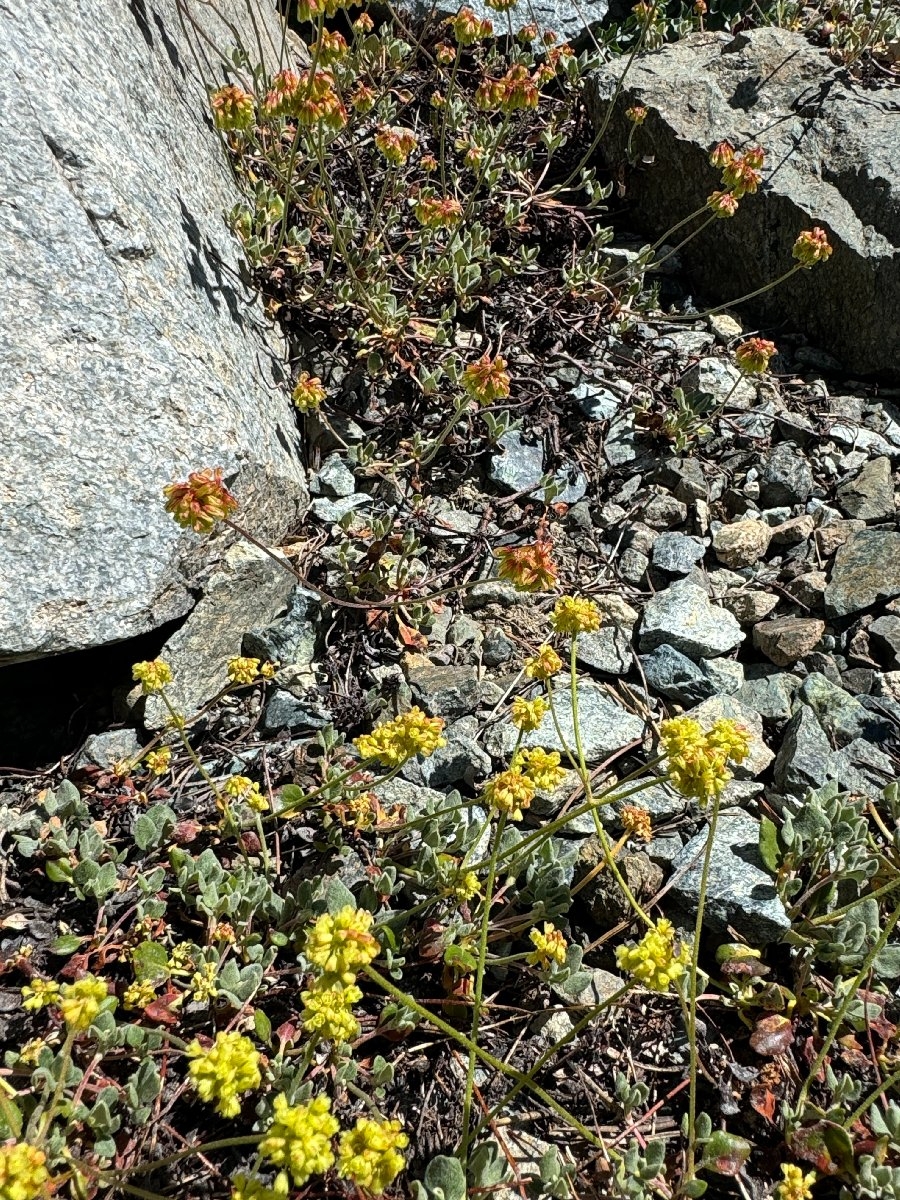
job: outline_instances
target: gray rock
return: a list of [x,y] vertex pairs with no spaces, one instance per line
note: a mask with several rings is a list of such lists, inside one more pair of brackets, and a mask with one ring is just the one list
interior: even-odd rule
[[639,509],[641,519],[652,529],[666,529],[684,522],[687,517],[687,506],[673,496],[664,492],[653,495]]
[[[580,786],[580,775],[574,770],[568,768],[558,786],[551,791],[537,791],[531,805],[529,812],[539,818],[554,818],[559,815],[563,806],[576,792]],[[586,837],[594,833],[596,828],[593,816],[589,811],[569,820],[558,832],[559,836],[566,838]],[[600,808],[601,819],[608,810]],[[577,802],[572,807],[577,807]]]
[[277,662],[283,666],[309,666],[315,657],[320,621],[320,608],[318,595],[300,585],[296,585],[289,599],[286,615],[266,627],[252,630],[245,634],[243,641],[243,653],[252,657]]
[[353,511],[371,504],[372,497],[363,493],[353,493],[355,494],[334,499],[322,497],[313,500],[310,506],[311,513],[325,524],[336,524]]
[[762,521],[750,519],[736,521],[718,529],[713,536],[713,546],[717,559],[727,567],[736,569],[751,566],[764,556],[768,548],[772,532],[769,526]]
[[793,698],[801,682],[795,676],[780,672],[773,672],[769,674],[747,679],[735,695],[742,704],[758,713],[765,720],[777,725],[782,724],[790,719],[793,709]]
[[571,464],[560,468],[553,475],[553,482],[559,490],[554,501],[566,504],[574,505],[585,496],[588,486],[588,481],[583,471],[575,465]]
[[497,605],[501,607],[509,607],[518,603],[521,596],[512,584],[496,579],[488,579],[475,584],[472,588],[463,593],[463,607],[469,610],[474,611],[493,605]]
[[878,618],[869,625],[867,632],[877,648],[883,652],[882,660],[889,669],[895,668],[900,662],[900,617],[888,614]]
[[790,506],[806,502],[812,493],[813,485],[812,471],[807,460],[799,449],[791,443],[783,442],[776,446],[763,457],[760,468],[761,499],[768,506]]
[[74,765],[78,768],[93,765],[107,769],[117,763],[131,760],[139,753],[140,743],[134,730],[129,728],[123,728],[88,737]]
[[[602,869],[596,874],[590,874],[605,861],[601,844],[595,835],[582,843],[574,876],[579,881],[591,876],[583,885],[582,894],[594,920],[605,929],[634,913],[618,882],[607,869]],[[616,863],[632,895],[639,901],[648,900],[656,894],[663,881],[662,869],[643,851],[621,853],[616,858]]]
[[353,473],[339,454],[335,453],[328,457],[314,477],[311,486],[320,491],[325,490],[337,498],[350,497],[355,491],[356,481]]
[[[585,757],[589,765],[600,762],[611,754],[642,738],[644,734],[644,722],[615,703],[605,689],[589,681],[581,681],[578,688],[579,725]],[[575,741],[571,696],[568,687],[560,687],[554,691],[554,704],[566,745],[574,751]],[[539,728],[524,735],[523,746],[540,746],[548,750],[565,751],[549,712]],[[517,731],[507,724],[492,729],[486,739],[486,747],[495,758],[506,758],[515,746]]]
[[749,732],[749,752],[743,762],[732,767],[733,773],[736,779],[758,776],[769,767],[775,756],[764,741],[762,719],[756,711],[744,705],[738,697],[729,695],[716,695],[689,710],[689,715],[700,723],[704,730],[708,730],[720,719],[731,720],[744,727]]
[[801,796],[809,790],[822,786],[828,779],[828,763],[832,748],[812,709],[803,704],[788,723],[784,731],[782,743],[776,755],[773,772],[775,782],[780,791]]
[[651,861],[663,868],[666,876],[670,875],[673,864],[677,861],[682,851],[684,843],[680,835],[676,834],[670,834],[654,838],[647,847],[646,852]]
[[815,618],[784,617],[758,624],[753,629],[753,643],[777,666],[789,666],[808,655],[820,641],[825,631],[825,622]]
[[593,421],[612,420],[619,414],[629,411],[631,407],[626,397],[604,386],[588,381],[582,381],[573,390],[571,394],[581,410],[588,419]]
[[850,517],[870,522],[882,521],[895,515],[895,501],[890,460],[886,457],[879,457],[866,464],[855,478],[841,485],[837,490],[837,501],[842,511]]
[[889,729],[884,720],[868,710],[854,697],[819,673],[814,671],[803,682],[799,691],[799,698],[811,707],[824,731],[832,737],[838,746],[845,746],[856,738],[863,738],[870,742],[885,738]]
[[471,788],[476,780],[485,779],[492,771],[492,759],[475,741],[474,736],[477,731],[477,724],[474,718],[463,718],[445,730],[446,746],[438,748],[432,755],[417,762],[423,783],[428,787],[441,788],[449,785],[462,783]]
[[513,430],[503,435],[499,442],[500,451],[492,456],[488,472],[490,480],[511,493],[525,492],[537,488],[544,474],[543,463],[544,456],[543,447],[540,443],[534,444],[526,442],[519,431]]
[[458,647],[480,644],[483,639],[481,626],[467,614],[462,613],[453,620],[448,632],[448,639],[451,644]]
[[[171,666],[174,678],[167,691],[170,701],[183,716],[191,716],[227,683],[227,662],[240,654],[245,630],[270,624],[286,607],[296,582],[292,574],[255,546],[239,542],[227,551],[219,569],[208,579],[204,594],[186,621],[164,645],[159,656]],[[149,729],[159,729],[168,722],[169,713],[159,696],[149,696],[146,701],[144,720]]]
[[650,565],[650,558],[645,554],[628,546],[621,554],[618,560],[618,569],[623,579],[635,585],[640,585],[645,577]]
[[779,600],[777,595],[765,591],[738,589],[731,589],[726,592],[722,599],[722,605],[744,626],[751,626],[762,620],[777,607]]
[[743,665],[735,659],[721,658],[701,659],[699,666],[713,687],[716,694],[727,695],[735,695],[743,685],[745,677]]
[[680,704],[689,706],[713,696],[716,692],[715,686],[697,664],[670,645],[664,643],[656,647],[650,654],[641,656],[641,662],[648,685],[656,692]]
[[500,628],[495,627],[488,630],[484,635],[481,648],[483,662],[488,666],[498,666],[512,658],[516,651],[515,645]]
[[825,612],[832,616],[844,616],[867,608],[879,600],[890,599],[900,594],[900,533],[871,530],[863,530],[852,535],[838,548],[830,581],[825,593]]
[[718,405],[728,400],[728,407],[735,409],[748,409],[756,401],[756,388],[729,360],[717,357],[708,357],[701,360],[685,372],[680,385],[687,391],[694,391],[711,395]]
[[[712,845],[704,920],[710,929],[723,935],[731,927],[752,945],[761,945],[779,941],[790,928],[790,922],[771,878],[764,868],[758,849],[760,822],[740,810],[728,810],[720,814]],[[672,894],[690,913],[695,913],[699,902],[702,867],[709,836],[708,828],[690,840],[673,863]]]
[[[198,7],[189,42],[176,0],[158,0],[149,21],[121,2],[74,14],[66,4],[50,0],[5,12],[0,35],[7,116],[0,160],[0,193],[5,199],[0,245],[8,279],[0,292],[4,467],[0,574],[17,582],[0,596],[0,661],[51,654],[128,639],[186,614],[223,543],[180,530],[164,510],[161,487],[203,467],[219,467],[241,503],[240,521],[264,541],[277,540],[296,519],[307,500],[295,418],[285,388],[273,385],[281,353],[260,304],[240,283],[240,252],[222,217],[240,198],[210,115],[205,84],[222,82],[217,67],[201,78],[194,53],[209,64],[202,39],[230,48],[235,42],[226,20],[252,46],[254,39],[246,8],[239,0]],[[278,47],[274,6],[260,5],[259,30]]]
[[577,642],[576,651],[578,662],[606,674],[620,676],[628,673],[633,665],[633,653],[630,635],[630,631],[615,625],[603,625],[598,632],[580,635]]
[[[658,235],[699,207],[720,183],[708,160],[709,148],[725,138],[738,148],[760,141],[766,150],[764,194],[742,199],[736,219],[717,221],[680,251],[697,287],[720,302],[765,287],[747,311],[771,326],[783,321],[801,329],[853,371],[897,373],[900,356],[900,323],[883,318],[900,310],[900,262],[894,249],[900,240],[896,115],[891,92],[873,93],[847,74],[838,78],[826,49],[814,47],[803,34],[769,25],[735,35],[703,31],[637,57],[619,90],[620,64],[612,62],[598,73],[588,102],[595,122],[603,121],[610,99],[616,100],[604,139],[604,154],[615,166],[626,161],[625,147],[633,128],[624,113],[637,102],[649,108],[649,117],[632,138],[640,167],[626,176],[633,220]],[[835,251],[830,261],[799,272],[773,290],[765,286],[791,266],[791,247],[801,229],[823,226]]]
[[[469,5],[480,19],[491,19],[498,36],[503,37],[510,28],[514,34],[531,21],[536,21],[541,29],[549,28],[557,32],[562,40],[576,41],[583,37],[588,29],[595,30],[603,23],[609,10],[608,0],[588,0],[583,5],[569,0],[532,0],[528,6],[518,5],[501,14],[480,0],[471,0]],[[431,17],[436,12],[442,16],[456,15],[459,6],[446,0],[442,0],[435,6],[428,0],[411,0],[410,6],[416,18]]]
[[312,691],[302,698],[283,688],[276,687],[269,698],[263,711],[262,726],[264,733],[274,733],[286,729],[320,729],[331,722],[332,714],[318,694]]
[[[683,814],[688,806],[688,800],[667,782],[659,781],[620,801],[614,801],[613,808],[617,815],[625,805],[632,805],[644,808],[648,811],[654,826],[671,820]],[[622,783],[623,790],[629,790],[629,783]],[[602,807],[599,812],[605,812]]]
[[652,597],[645,607],[640,632],[640,649],[647,653],[665,642],[692,658],[713,657],[726,653],[739,645],[744,636],[735,617],[724,609],[712,605],[705,591],[693,583],[678,581]]
[[653,541],[652,560],[654,566],[670,574],[683,576],[689,574],[697,562],[704,557],[706,546],[701,538],[678,533],[662,533]]
[[410,668],[406,674],[415,699],[429,715],[443,717],[449,720],[474,712],[480,700],[479,686],[473,669],[465,666],[437,666],[429,664]]

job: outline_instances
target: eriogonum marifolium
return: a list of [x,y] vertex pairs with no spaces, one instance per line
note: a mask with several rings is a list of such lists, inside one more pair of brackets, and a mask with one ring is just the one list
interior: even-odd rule
[[105,981],[92,975],[87,975],[74,983],[62,985],[58,1005],[67,1026],[71,1031],[85,1031],[103,1010],[113,1010],[117,1002],[110,994]]
[[352,1042],[360,1034],[360,1025],[352,1013],[352,1005],[362,1000],[362,991],[355,984],[334,984],[318,982],[315,986],[301,993],[301,999],[303,1003],[302,1020],[306,1032],[319,1038],[339,1044]]
[[601,614],[596,604],[589,599],[569,596],[563,596],[557,601],[550,619],[551,626],[558,633],[566,635],[595,632],[600,628]]
[[676,945],[675,929],[668,919],[660,919],[635,946],[619,946],[616,951],[616,957],[619,968],[633,975],[636,980],[652,991],[666,992],[673,981],[683,974],[690,959],[689,946],[682,944]]
[[204,1102],[214,1105],[217,1112],[224,1117],[235,1117],[240,1113],[242,1095],[259,1087],[261,1083],[260,1056],[250,1039],[236,1032],[219,1032],[212,1046],[204,1048],[196,1038],[186,1048],[191,1060],[189,1074],[192,1085]]
[[403,1169],[405,1162],[401,1152],[408,1144],[408,1138],[398,1120],[380,1121],[365,1117],[359,1117],[353,1129],[344,1132],[339,1140],[338,1161],[338,1173],[372,1196],[381,1195]]
[[677,790],[686,796],[704,800],[720,794],[732,777],[728,763],[741,763],[749,752],[749,733],[730,719],[719,719],[707,733],[694,718],[683,716],[664,721],[660,728],[660,739],[667,758],[669,779]]
[[338,1132],[339,1123],[330,1113],[330,1099],[319,1095],[307,1103],[291,1106],[283,1094],[279,1094],[274,1101],[274,1119],[266,1135],[258,1146],[259,1153],[277,1167],[287,1167],[295,1187],[302,1187],[313,1175],[322,1174],[329,1170],[335,1161],[330,1139]]
[[50,1175],[46,1165],[46,1156],[43,1150],[26,1142],[17,1142],[0,1146],[0,1200],[32,1200],[49,1195],[48,1185],[50,1181]]
[[333,915],[326,913],[319,917],[308,932],[304,948],[305,957],[326,976],[348,985],[353,983],[357,972],[376,958],[380,948],[377,940],[371,932],[374,919],[370,912],[347,905]]
[[387,768],[398,767],[417,755],[428,756],[446,743],[442,735],[444,721],[439,717],[430,718],[416,706],[397,717],[377,727],[370,733],[356,738],[354,743],[363,759],[375,759]]

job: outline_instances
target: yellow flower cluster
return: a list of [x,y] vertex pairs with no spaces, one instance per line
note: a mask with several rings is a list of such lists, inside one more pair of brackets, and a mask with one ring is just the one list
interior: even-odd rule
[[781,1168],[783,1178],[777,1187],[775,1192],[776,1200],[812,1200],[812,1186],[816,1183],[817,1176],[815,1170],[804,1174],[803,1169],[794,1164],[782,1163]]
[[250,1039],[236,1032],[218,1032],[212,1047],[204,1048],[196,1038],[187,1046],[187,1053],[191,1058],[189,1074],[192,1085],[204,1103],[213,1104],[220,1115],[229,1118],[237,1116],[240,1112],[242,1095],[259,1087],[262,1081],[259,1053]]
[[512,767],[490,779],[485,785],[482,797],[483,802],[496,811],[507,814],[512,820],[520,820],[523,814],[522,810],[528,808],[533,800],[536,788],[534,781],[517,769]]
[[51,1178],[46,1166],[46,1155],[42,1150],[25,1142],[15,1142],[10,1144],[0,1146],[0,1200],[33,1200],[49,1194],[48,1184]]
[[515,755],[511,764],[512,768],[520,771],[533,782],[536,788],[543,791],[551,791],[559,785],[565,776],[565,771],[560,765],[560,754],[556,751],[549,752],[539,747],[520,749]]
[[567,948],[567,943],[563,934],[553,923],[545,922],[542,931],[533,928],[529,935],[531,941],[535,948],[526,958],[529,963],[547,970],[555,963],[560,966],[565,963]]
[[227,671],[230,682],[239,685],[246,685],[251,684],[261,677],[269,679],[274,675],[274,665],[270,663],[261,664],[261,660],[253,657],[244,657],[238,656],[229,661]]
[[105,981],[93,975],[87,975],[74,983],[62,985],[58,1005],[68,1029],[75,1031],[83,1031],[89,1027],[103,1009],[110,1011],[115,1008],[117,1001],[110,995]]
[[338,1154],[338,1171],[341,1176],[349,1180],[370,1195],[377,1196],[382,1194],[402,1170],[405,1164],[401,1151],[408,1145],[408,1136],[403,1132],[399,1120],[379,1121],[360,1116],[352,1130],[345,1131],[340,1138]]
[[157,750],[149,751],[145,756],[144,761],[149,771],[153,774],[158,776],[166,773],[170,766],[172,754],[172,747],[164,746]]
[[303,1002],[302,1019],[304,1029],[310,1034],[337,1044],[349,1043],[359,1036],[361,1026],[351,1012],[352,1006],[362,998],[362,991],[353,984],[318,984],[300,994]]
[[396,166],[403,166],[419,143],[412,131],[401,127],[394,127],[382,126],[375,135],[374,140],[376,148],[389,163]]
[[312,376],[307,372],[302,372],[299,376],[292,392],[292,400],[295,406],[302,412],[309,412],[318,409],[327,395],[319,377]]
[[424,196],[416,204],[415,213],[418,221],[423,227],[432,229],[453,228],[459,223],[463,215],[462,206],[459,201],[452,197],[440,198],[432,196]]
[[60,998],[60,987],[54,980],[45,980],[35,977],[30,984],[24,985],[21,990],[23,999],[23,1008],[28,1011],[37,1011],[48,1005],[58,1005]]
[[140,982],[136,981],[129,985],[123,993],[123,1003],[126,1010],[141,1010],[152,1004],[156,997],[156,992],[153,984],[148,981]]
[[734,353],[736,363],[742,372],[746,374],[762,374],[768,369],[769,361],[778,352],[775,344],[769,340],[757,337],[745,340],[736,347]]
[[257,1178],[240,1173],[232,1178],[232,1190],[230,1200],[287,1200],[289,1189],[287,1177],[282,1173],[276,1178],[275,1186],[270,1188]]
[[673,981],[682,975],[690,959],[690,951],[687,945],[681,944],[676,949],[674,928],[668,919],[660,919],[655,926],[651,927],[640,941],[635,946],[619,946],[616,951],[616,957],[619,968],[631,974],[648,989],[657,992],[666,992]]
[[227,795],[248,805],[254,812],[264,812],[268,810],[269,806],[267,799],[261,793],[259,783],[241,775],[234,775],[229,778],[224,785],[224,790]]
[[538,730],[549,707],[547,700],[541,697],[530,700],[518,697],[513,700],[511,707],[511,717],[513,725],[524,732]]
[[792,249],[792,256],[804,267],[809,269],[821,261],[826,261],[833,254],[833,249],[829,243],[825,231],[820,227],[816,226],[811,230],[805,231],[798,236]]
[[487,19],[479,19],[470,7],[462,7],[455,17],[448,18],[445,23],[450,27],[457,42],[461,45],[469,45],[479,40],[489,37],[493,34],[493,23]]
[[274,1118],[266,1136],[259,1144],[259,1153],[275,1165],[289,1169],[295,1187],[302,1187],[312,1175],[326,1173],[335,1161],[330,1139],[338,1132],[339,1123],[330,1113],[330,1099],[320,1095],[307,1103],[291,1106],[283,1094],[278,1094],[274,1102]]
[[390,768],[398,767],[417,755],[429,756],[437,749],[446,744],[442,734],[444,723],[440,717],[429,718],[416,706],[399,716],[377,727],[369,734],[358,737],[354,743],[363,759],[375,759],[384,766]]
[[458,874],[451,884],[452,895],[460,902],[466,902],[473,898],[480,891],[480,885],[477,873],[471,869]]
[[323,976],[331,977],[328,981],[351,985],[354,981],[356,972],[374,960],[380,949],[378,941],[371,932],[374,919],[371,912],[348,905],[333,915],[328,913],[321,915],[307,934],[304,953],[308,961],[319,968]]
[[142,694],[148,695],[160,692],[166,686],[172,682],[173,676],[170,666],[164,660],[159,659],[155,660],[139,662],[132,666],[132,678],[142,684]]
[[668,760],[668,773],[670,781],[683,795],[703,800],[720,794],[732,777],[729,762],[741,763],[749,752],[749,734],[732,720],[719,719],[707,733],[694,718],[683,716],[664,721],[660,728],[661,743]]
[[217,982],[217,965],[213,962],[204,962],[191,978],[189,988],[193,1000],[198,1003],[205,1003],[216,998],[219,993]]
[[580,633],[595,632],[600,629],[601,619],[600,610],[594,602],[588,599],[570,596],[563,596],[558,600],[550,617],[550,623],[555,632],[566,635],[575,635]]
[[524,668],[526,676],[530,678],[545,681],[560,671],[563,665],[560,656],[549,644],[544,644],[539,649],[536,655],[527,660]]

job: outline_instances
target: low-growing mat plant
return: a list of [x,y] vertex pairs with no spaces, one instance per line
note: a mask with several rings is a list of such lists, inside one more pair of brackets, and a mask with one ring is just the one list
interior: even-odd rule
[[[800,808],[763,817],[760,849],[792,922],[781,947],[728,942],[705,923],[712,847],[725,787],[750,750],[750,733],[733,722],[667,718],[618,761],[593,767],[582,744],[578,643],[602,625],[600,601],[560,569],[545,517],[529,540],[496,549],[495,575],[532,599],[544,630],[494,714],[506,751],[499,771],[439,800],[408,780],[444,743],[445,720],[413,706],[375,713],[364,696],[349,729],[328,723],[288,768],[210,740],[209,718],[228,704],[261,703],[280,666],[248,655],[231,660],[219,694],[197,714],[179,712],[165,660],[135,663],[133,680],[168,711],[168,724],[132,759],[36,791],[24,812],[0,812],[10,879],[57,914],[53,941],[34,941],[25,922],[2,966],[21,994],[28,1039],[6,1050],[0,1080],[0,1200],[187,1195],[272,1200],[319,1194],[461,1200],[470,1195],[677,1197],[774,1194],[780,1199],[900,1196],[900,1064],[892,982],[900,977],[900,790],[891,786],[878,804],[825,787]],[[744,203],[763,203],[764,148],[712,147],[709,202],[617,273],[604,252],[612,237],[594,157],[607,123],[589,128],[582,94],[591,66],[614,52],[628,56],[732,15],[727,7],[641,5],[578,54],[536,23],[514,33],[508,4],[495,0],[492,23],[467,10],[421,22],[304,0],[296,13],[309,45],[308,61],[264,65],[265,47],[230,49],[209,100],[244,199],[230,215],[252,279],[297,349],[291,391],[303,419],[328,430],[357,472],[385,481],[411,480],[406,524],[388,515],[344,534],[322,583],[281,555],[272,556],[334,611],[389,623],[411,647],[443,602],[477,581],[454,568],[428,573],[416,520],[437,474],[534,417],[535,384],[511,369],[512,350],[542,352],[563,328],[573,349],[601,326],[622,334],[656,302],[646,271]],[[696,912],[687,921],[630,884],[623,857],[654,835],[642,794],[667,783],[708,830]],[[220,469],[207,466],[165,489],[168,512],[198,536],[222,525],[252,541]],[[646,402],[640,419],[681,451],[707,436],[723,407],[677,390]],[[377,436],[347,445],[316,362],[342,365],[382,418]],[[619,894],[625,916],[617,928],[598,930],[581,903],[588,885],[601,878]],[[853,25],[838,45],[847,57],[886,37],[887,17],[853,5]],[[827,260],[832,248],[819,228],[798,231],[789,274]],[[593,824],[597,861],[579,878],[567,829],[586,817]],[[658,1036],[679,1078],[662,1084],[630,1051]],[[776,348],[752,337],[733,349],[742,376],[764,373]],[[541,1154],[526,1174],[515,1137],[526,1125],[540,1131]],[[599,964],[616,968],[620,983],[602,996],[591,990]],[[563,1018],[538,1045],[526,1035],[535,1015]],[[534,819],[534,800],[563,790],[551,817]],[[644,110],[632,108],[629,153],[639,153]],[[433,1080],[422,1101],[414,1081],[424,1068]]]

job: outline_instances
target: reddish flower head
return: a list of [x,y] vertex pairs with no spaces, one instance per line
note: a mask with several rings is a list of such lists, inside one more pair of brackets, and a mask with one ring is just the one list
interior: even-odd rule
[[495,553],[500,562],[498,573],[500,579],[507,580],[513,583],[517,590],[527,592],[547,591],[554,586],[558,572],[555,564],[552,560],[552,543],[549,538],[539,537],[535,544],[498,549]]
[[210,531],[217,521],[227,518],[238,506],[236,498],[228,491],[223,482],[221,468],[207,469],[190,474],[186,482],[167,485],[163,490],[166,500],[165,508],[180,526],[202,533]]
[[734,352],[737,364],[744,374],[757,374],[765,372],[768,368],[770,359],[776,354],[777,350],[774,343],[765,339],[755,337],[744,341],[737,346]]
[[803,267],[810,268],[820,261],[826,261],[831,255],[833,250],[828,241],[825,231],[819,227],[815,227],[811,230],[805,231],[799,235],[794,244],[792,251],[792,255]]

